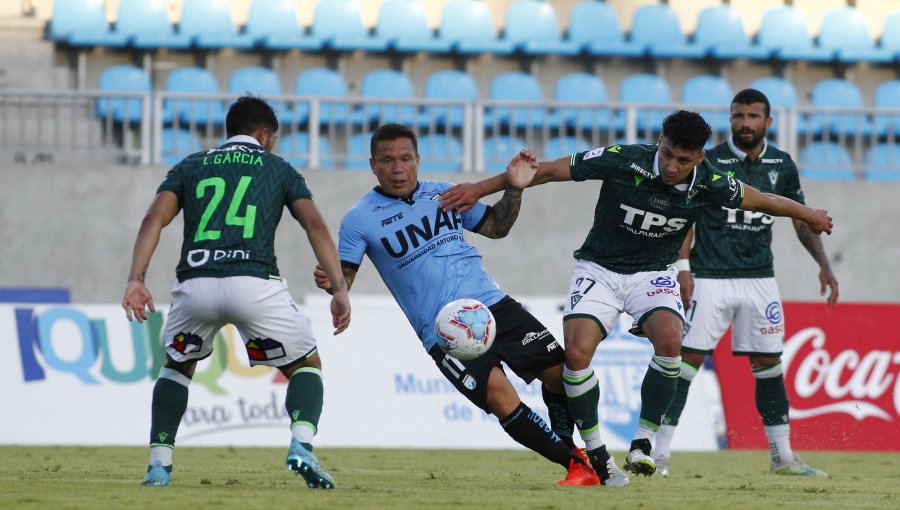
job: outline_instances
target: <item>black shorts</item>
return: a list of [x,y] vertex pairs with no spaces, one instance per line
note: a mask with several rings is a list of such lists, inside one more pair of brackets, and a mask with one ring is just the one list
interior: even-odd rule
[[491,370],[503,362],[518,376],[526,382],[531,383],[544,369],[564,363],[564,350],[547,328],[513,299],[509,295],[497,303],[489,307],[496,321],[497,331],[494,342],[488,352],[474,360],[462,361],[452,357],[442,351],[436,344],[429,352],[442,374],[469,400],[487,413],[487,382]]

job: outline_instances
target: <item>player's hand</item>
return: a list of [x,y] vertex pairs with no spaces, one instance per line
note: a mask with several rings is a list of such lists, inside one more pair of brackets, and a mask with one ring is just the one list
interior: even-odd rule
[[126,318],[131,322],[134,318],[140,323],[148,319],[147,311],[145,307],[151,312],[156,312],[151,294],[143,282],[136,280],[132,280],[128,282],[122,304],[123,309],[126,311]]
[[691,308],[692,300],[692,296],[694,288],[694,279],[692,273],[689,271],[679,271],[677,275],[677,280],[680,286],[680,290],[682,303],[686,311]]
[[327,274],[324,269],[321,265],[317,264],[313,273],[315,283],[317,287],[327,292],[331,293],[331,284]]
[[833,306],[837,303],[839,294],[838,283],[830,268],[826,268],[819,271],[819,279],[821,287],[820,292],[820,296],[825,296],[827,288],[830,288],[830,292],[827,297],[826,302],[829,306]]
[[331,302],[331,312],[335,329],[333,334],[337,335],[346,330],[349,325],[351,313],[348,290],[345,288],[334,292]]
[[829,235],[832,233],[833,224],[833,220],[826,210],[822,209],[813,209],[814,215],[806,221],[810,229],[817,235],[822,234],[823,232]]
[[439,205],[444,211],[450,211],[456,209],[460,214],[472,208],[481,197],[477,191],[477,185],[470,183],[461,183],[453,186],[442,192]]
[[528,149],[522,149],[515,155],[507,166],[506,171],[506,183],[522,190],[530,185],[538,169],[538,163],[536,158]]

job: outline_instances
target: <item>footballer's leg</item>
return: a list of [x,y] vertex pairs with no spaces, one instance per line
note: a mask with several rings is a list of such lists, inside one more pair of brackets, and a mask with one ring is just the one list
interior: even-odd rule
[[563,371],[563,364],[559,364],[542,371],[538,378],[542,383],[541,387],[543,400],[547,408],[551,428],[570,449],[577,449],[573,439],[574,429],[574,418],[569,410],[562,377]]
[[167,356],[166,365],[161,369],[154,387],[151,407],[150,462],[145,476],[141,483],[146,486],[168,486],[173,464],[173,452],[177,431],[187,407],[188,399],[188,390],[196,365],[196,361],[177,362]]
[[653,457],[659,474],[665,477],[669,475],[669,465],[671,457],[671,443],[681,415],[685,407],[691,384],[699,371],[705,358],[704,354],[693,353],[682,350],[682,356],[681,371],[677,383],[676,393],[655,436],[655,442],[653,450]]

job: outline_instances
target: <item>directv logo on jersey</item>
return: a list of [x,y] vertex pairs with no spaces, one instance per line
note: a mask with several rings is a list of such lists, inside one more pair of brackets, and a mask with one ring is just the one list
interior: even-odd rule
[[632,162],[630,166],[630,168],[634,170],[638,173],[644,177],[648,178],[652,178],[653,174],[647,171],[641,167]]
[[717,158],[717,163],[724,164],[732,164],[737,163],[740,159],[734,158],[725,159]]
[[761,158],[761,163],[766,164],[779,164],[783,163],[783,159],[773,159]]

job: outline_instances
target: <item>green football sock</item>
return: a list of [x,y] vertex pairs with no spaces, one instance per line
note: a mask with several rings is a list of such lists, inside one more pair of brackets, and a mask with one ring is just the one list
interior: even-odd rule
[[654,355],[642,383],[641,390],[642,405],[640,413],[639,424],[644,426],[654,431],[658,430],[663,418],[670,406],[675,396],[680,371],[681,357],[665,357]]
[[604,445],[599,433],[599,420],[598,409],[600,393],[598,381],[593,370],[589,368],[582,370],[571,370],[565,367],[563,377],[569,408],[583,440],[587,450],[594,450]]
[[688,363],[682,362],[680,375],[677,381],[676,393],[663,419],[662,424],[676,426],[685,407],[692,380],[697,374],[699,370]]
[[323,384],[320,370],[313,367],[302,367],[291,375],[286,394],[285,407],[290,418],[292,434],[296,437],[304,447],[312,452],[312,440],[317,431],[318,422],[323,408]]
[[[756,377],[755,398],[758,411],[765,426],[788,424],[789,404],[783,375],[780,371],[781,366],[779,362],[775,371],[771,370],[775,367],[769,367],[762,371],[754,371],[754,377]],[[773,377],[759,377],[767,371],[778,374]]]
[[187,408],[190,379],[174,369],[163,368],[154,386],[151,409],[150,446],[163,446],[174,447],[177,431],[184,414]]

